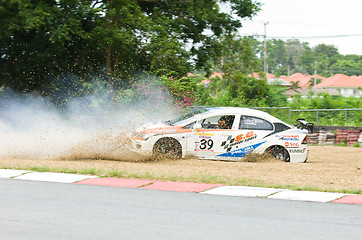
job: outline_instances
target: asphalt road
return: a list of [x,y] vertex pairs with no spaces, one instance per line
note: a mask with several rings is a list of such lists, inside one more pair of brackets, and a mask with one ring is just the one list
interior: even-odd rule
[[9,179],[0,179],[0,240],[24,239],[28,240],[53,239],[166,239],[279,239],[359,239],[362,235],[362,205],[289,201],[270,199],[216,196],[193,193],[174,192],[138,189],[126,189],[111,187],[29,181]]

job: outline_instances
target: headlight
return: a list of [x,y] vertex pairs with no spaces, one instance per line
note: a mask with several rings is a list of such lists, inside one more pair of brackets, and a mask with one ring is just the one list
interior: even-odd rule
[[136,140],[141,141],[145,141],[151,137],[155,135],[155,133],[137,133],[134,138]]

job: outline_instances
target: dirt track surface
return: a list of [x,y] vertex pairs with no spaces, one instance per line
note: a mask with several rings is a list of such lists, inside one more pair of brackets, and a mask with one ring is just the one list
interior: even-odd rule
[[43,167],[69,169],[77,170],[86,169],[93,169],[105,171],[113,170],[122,171],[129,175],[134,174],[141,176],[150,176],[160,179],[168,179],[182,176],[185,180],[196,179],[199,181],[204,177],[208,179],[215,179],[215,182],[222,181],[237,185],[241,183],[248,185],[273,186],[292,185],[300,187],[315,187],[320,189],[337,190],[345,189],[352,190],[362,190],[362,148],[327,146],[311,146],[310,151],[309,158],[307,163],[286,163],[274,160],[263,160],[255,162],[230,162],[190,159],[176,160],[163,160],[148,162],[131,162],[100,160],[45,160],[23,159],[0,159],[0,168],[8,167],[9,168]]

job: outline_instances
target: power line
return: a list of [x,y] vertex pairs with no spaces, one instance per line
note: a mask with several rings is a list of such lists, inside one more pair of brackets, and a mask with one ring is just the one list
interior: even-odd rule
[[[269,39],[290,39],[294,38],[301,39],[305,39],[322,38],[334,38],[345,37],[349,37],[362,36],[362,32],[361,34],[352,34],[338,35],[320,36],[292,36],[274,37],[276,36],[270,37],[266,37]],[[264,35],[260,35],[254,34],[251,36],[256,37],[264,37]]]

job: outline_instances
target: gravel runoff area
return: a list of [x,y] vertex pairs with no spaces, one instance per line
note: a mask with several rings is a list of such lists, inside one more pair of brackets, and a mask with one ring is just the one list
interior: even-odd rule
[[122,171],[129,174],[147,175],[161,179],[170,177],[181,176],[185,178],[195,178],[192,176],[198,176],[213,177],[220,180],[232,181],[242,180],[246,182],[268,186],[276,185],[274,186],[292,185],[300,187],[312,187],[337,191],[342,189],[353,190],[362,190],[362,148],[331,146],[310,146],[310,151],[309,158],[307,163],[286,163],[274,160],[260,158],[250,162],[231,162],[191,159],[171,160],[162,160],[146,162],[118,161],[84,159],[80,160],[60,159],[24,159],[14,158],[0,159],[0,168],[15,168],[22,169],[30,167],[42,167],[68,169],[76,170],[87,169],[92,169],[105,171],[112,170]]

